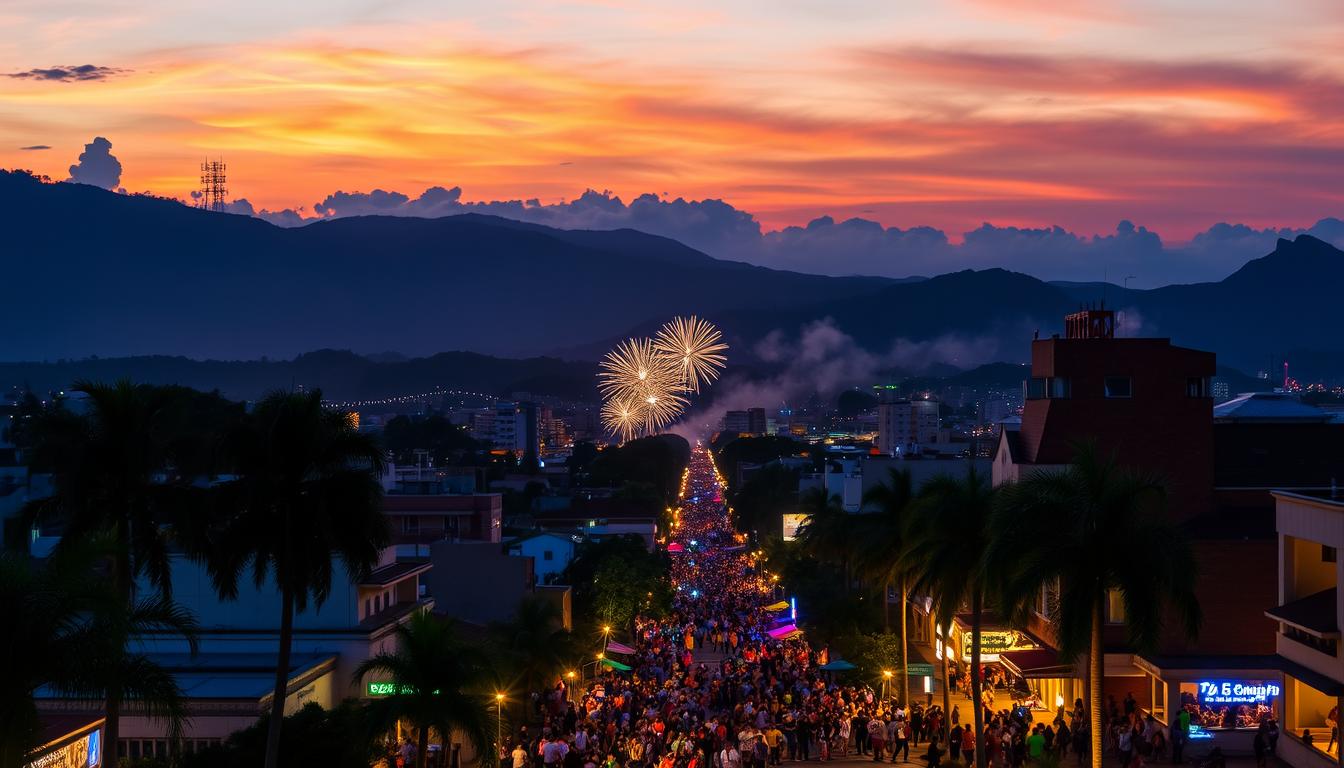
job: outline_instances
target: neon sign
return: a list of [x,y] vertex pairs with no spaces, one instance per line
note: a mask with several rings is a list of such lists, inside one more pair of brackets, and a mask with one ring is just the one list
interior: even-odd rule
[[1275,683],[1224,681],[1202,681],[1198,683],[1200,701],[1205,704],[1250,704],[1267,703],[1281,694],[1281,686]]
[[[416,688],[412,686],[403,684],[399,685],[391,681],[370,681],[366,683],[366,694],[370,697],[381,697],[399,695],[412,695],[418,692]],[[439,695],[440,691],[436,689],[432,691],[432,695]]]

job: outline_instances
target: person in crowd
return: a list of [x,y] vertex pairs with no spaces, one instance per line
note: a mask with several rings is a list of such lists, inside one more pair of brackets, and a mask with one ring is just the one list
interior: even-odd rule
[[873,762],[882,762],[883,758],[886,738],[886,724],[881,717],[880,713],[875,713],[870,719],[868,724],[869,740],[871,744],[874,758]]
[[909,762],[910,726],[904,715],[898,715],[894,721],[895,726],[892,735],[892,753],[891,762],[895,763],[899,754],[902,762]]

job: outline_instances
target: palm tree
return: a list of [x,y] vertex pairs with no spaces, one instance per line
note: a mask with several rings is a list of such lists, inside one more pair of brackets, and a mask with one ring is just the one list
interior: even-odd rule
[[909,706],[908,641],[908,582],[911,566],[907,544],[910,510],[913,499],[912,479],[909,471],[891,467],[886,482],[872,488],[864,496],[864,503],[878,506],[878,511],[863,515],[862,522],[863,534],[859,555],[865,570],[876,575],[882,584],[882,597],[884,609],[884,631],[890,631],[888,595],[893,584],[899,584],[900,598],[901,688],[902,705]]
[[542,691],[553,684],[578,655],[571,632],[563,627],[561,612],[556,603],[534,594],[521,600],[514,616],[508,621],[494,624],[490,630],[496,641],[493,646],[497,651],[505,668],[511,672],[516,686],[527,691]]
[[855,517],[843,511],[839,495],[829,495],[825,488],[813,488],[804,493],[800,500],[800,510],[807,515],[797,534],[798,540],[819,559],[830,561],[841,566],[845,593],[850,590],[850,563],[853,549],[851,545],[855,537]]
[[1087,654],[1092,766],[1100,768],[1102,760],[1102,703],[1104,610],[1109,591],[1118,590],[1123,597],[1127,632],[1131,645],[1141,651],[1154,649],[1163,634],[1165,616],[1177,616],[1187,636],[1197,634],[1201,616],[1194,590],[1198,569],[1189,539],[1165,512],[1163,485],[1152,476],[1118,467],[1113,457],[1103,459],[1091,445],[1082,448],[1069,468],[1040,472],[1004,489],[990,526],[994,538],[986,561],[1001,565],[1004,604],[1020,614],[1048,585],[1058,584],[1059,595],[1052,619],[1057,631],[1061,659],[1068,662]]
[[[980,669],[981,633],[986,587],[984,560],[990,537],[989,521],[993,510],[995,491],[972,466],[963,478],[939,477],[929,481],[921,492],[909,546],[920,555],[914,566],[917,586],[933,596],[935,612],[942,626],[950,630],[952,618],[969,603],[971,620],[971,649],[970,676],[974,703],[975,755],[977,768],[984,768],[982,688]],[[948,667],[949,645],[944,643],[944,698],[945,716],[949,715]]]
[[185,697],[172,674],[143,652],[136,650],[136,639],[148,633],[171,633],[185,637],[193,657],[198,651],[197,624],[192,613],[161,594],[136,599],[130,606],[119,600],[100,602],[89,613],[87,632],[100,640],[92,644],[91,653],[75,662],[77,683],[70,693],[117,702],[119,711],[137,714],[165,724],[169,743],[177,746],[188,718]]
[[[417,768],[425,768],[431,728],[446,742],[454,731],[464,734],[479,756],[489,754],[491,741],[489,725],[492,698],[488,691],[491,673],[483,655],[459,638],[453,622],[420,612],[397,628],[398,650],[394,653],[381,653],[361,663],[353,675],[357,682],[369,674],[386,675],[394,693],[369,704],[371,723],[388,730],[399,720],[409,721],[418,730]],[[480,764],[487,765],[491,762],[481,759]]]
[[194,655],[196,648],[196,625],[193,616],[160,594],[140,598],[130,605],[106,577],[107,550],[114,543],[102,535],[88,541],[67,544],[42,563],[18,552],[0,553],[0,613],[10,618],[0,636],[9,665],[0,675],[0,766],[20,765],[32,747],[38,721],[33,695],[43,685],[66,698],[116,701],[118,712],[130,711],[166,723],[171,743],[177,743],[186,719],[184,697],[173,676],[131,644],[144,633],[169,631],[185,636]]
[[382,488],[378,478],[384,462],[374,441],[352,429],[345,415],[322,407],[320,391],[306,393],[277,392],[264,397],[237,430],[226,439],[225,452],[236,475],[214,487],[213,502],[216,506],[208,545],[201,556],[222,599],[236,599],[240,575],[249,569],[258,590],[272,577],[281,597],[279,648],[267,743],[265,767],[275,768],[284,713],[295,613],[306,610],[310,600],[319,608],[330,594],[335,560],[339,558],[352,579],[368,576],[391,537],[381,506]]
[[[112,385],[78,382],[73,391],[87,395],[88,411],[84,416],[59,407],[44,415],[35,429],[29,468],[52,473],[53,495],[26,504],[21,516],[26,524],[59,524],[63,530],[57,551],[82,546],[94,538],[105,542],[100,552],[110,564],[104,577],[123,605],[104,613],[121,642],[131,642],[138,616],[166,628],[191,626],[190,617],[171,604],[170,552],[175,523],[200,493],[193,483],[202,471],[199,442],[182,418],[198,398],[222,400],[183,388],[139,385],[124,381]],[[106,677],[104,738],[114,751],[118,743],[120,714],[123,700],[134,697],[140,706],[171,711],[175,686],[163,685],[156,691],[169,697],[160,703],[152,700],[156,690],[136,689],[134,678]],[[138,580],[144,577],[160,597],[144,602],[137,599]],[[146,675],[152,672],[145,657],[134,656]]]
[[0,552],[0,614],[7,618],[0,626],[0,657],[4,665],[0,670],[0,768],[13,768],[27,764],[30,751],[40,746],[40,723],[34,696],[43,685],[63,690],[80,688],[71,659],[86,658],[98,639],[91,634],[83,614],[99,602],[119,600],[103,581],[94,579],[88,560],[77,562],[65,552],[43,564],[19,552]]

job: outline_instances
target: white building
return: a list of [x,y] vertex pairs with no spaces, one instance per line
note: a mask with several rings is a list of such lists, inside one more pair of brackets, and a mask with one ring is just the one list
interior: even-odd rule
[[1280,624],[1275,646],[1283,674],[1283,736],[1278,743],[1279,757],[1289,764],[1301,768],[1322,768],[1341,765],[1341,751],[1338,738],[1332,738],[1331,713],[1337,728],[1340,708],[1344,708],[1344,657],[1341,653],[1339,617],[1344,614],[1340,585],[1344,580],[1344,565],[1338,554],[1344,547],[1344,495],[1328,491],[1317,493],[1274,492],[1279,543],[1279,605],[1265,613]]

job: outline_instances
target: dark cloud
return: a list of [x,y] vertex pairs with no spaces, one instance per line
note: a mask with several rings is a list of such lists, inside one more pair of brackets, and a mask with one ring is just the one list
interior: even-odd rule
[[[716,199],[694,201],[645,193],[628,202],[609,192],[588,190],[572,201],[544,205],[536,199],[465,202],[461,187],[434,186],[417,197],[395,191],[335,192],[313,206],[317,218],[371,215],[431,217],[479,213],[561,228],[605,230],[628,228],[672,238],[717,257],[777,268],[831,275],[928,276],[964,269],[1003,267],[1049,280],[1121,282],[1131,275],[1135,287],[1222,279],[1249,260],[1273,251],[1276,239],[1306,233],[1344,247],[1344,221],[1327,218],[1308,228],[1255,229],[1241,224],[1218,223],[1183,244],[1165,243],[1157,232],[1124,219],[1108,234],[1082,235],[1057,226],[1036,228],[985,224],[961,235],[959,243],[944,230],[923,226],[901,229],[858,217],[840,221],[824,215],[804,225],[764,233],[753,215]],[[281,226],[296,226],[314,220],[293,209],[251,213]]]
[[120,182],[122,165],[110,152],[112,145],[110,141],[103,137],[97,137],[90,143],[85,145],[85,151],[79,155],[78,163],[69,167],[70,177],[67,181],[91,185],[109,189],[115,189]]
[[73,66],[56,66],[49,68],[36,68],[21,72],[7,73],[8,78],[44,81],[67,82],[93,81],[100,80],[126,73],[129,70],[103,66],[85,64]]
[[48,145],[39,144],[37,145],[33,145],[25,146],[18,148],[22,151],[33,151],[48,150],[52,147]]

